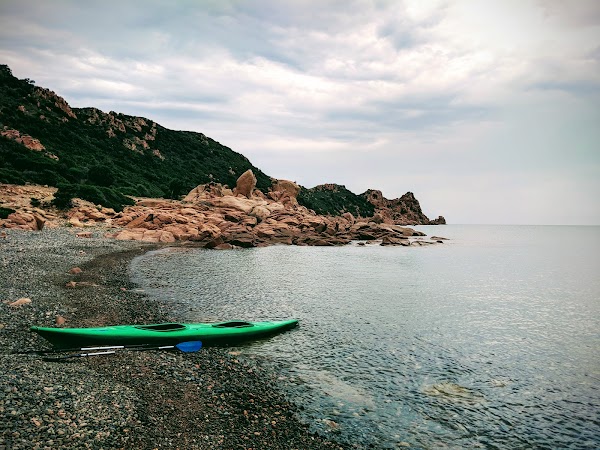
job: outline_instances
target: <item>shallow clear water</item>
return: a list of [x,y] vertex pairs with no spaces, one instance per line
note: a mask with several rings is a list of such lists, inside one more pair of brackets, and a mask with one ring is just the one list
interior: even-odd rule
[[178,304],[186,321],[297,319],[302,320],[299,329],[239,348],[245,356],[256,357],[277,368],[282,375],[282,385],[303,408],[304,417],[317,429],[328,430],[325,418],[339,423],[338,437],[349,442],[379,448],[487,448],[492,449],[549,448],[600,448],[600,227],[508,226],[449,226],[417,228],[431,235],[441,235],[452,239],[440,245],[419,248],[367,246],[351,246],[330,248],[285,246],[229,251],[182,249],[153,252],[132,261],[132,278],[151,296]]

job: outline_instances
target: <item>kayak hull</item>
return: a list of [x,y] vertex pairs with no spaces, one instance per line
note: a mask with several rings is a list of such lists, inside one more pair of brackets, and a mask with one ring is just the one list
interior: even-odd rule
[[225,345],[266,337],[294,328],[298,324],[298,320],[288,320],[269,322],[252,322],[234,321],[214,323],[200,323],[192,324],[170,323],[143,325],[125,325],[91,328],[59,328],[31,327],[31,331],[35,332],[51,343],[57,348],[69,348],[104,345],[175,345],[182,342],[191,341],[202,341],[204,346]]

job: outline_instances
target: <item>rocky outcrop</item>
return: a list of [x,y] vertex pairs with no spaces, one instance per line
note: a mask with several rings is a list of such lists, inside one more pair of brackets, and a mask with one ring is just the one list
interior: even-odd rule
[[58,157],[52,153],[48,152],[45,147],[38,139],[34,138],[29,135],[25,134],[21,134],[18,130],[12,129],[5,127],[0,133],[0,135],[9,139],[13,140],[18,143],[24,146],[30,150],[41,152],[46,156],[52,159],[58,160]]
[[128,116],[111,111],[112,112],[106,113],[96,108],[83,108],[78,110],[81,118],[88,124],[104,126],[107,136],[110,138],[120,137],[122,146],[127,149],[142,154],[148,152],[161,160],[165,159],[160,150],[152,147],[151,142],[155,141],[158,130],[156,123],[145,118],[133,116]]
[[62,112],[67,118],[77,119],[76,115],[71,109],[67,102],[61,97],[54,92],[48,89],[40,87],[35,87],[34,91],[34,95],[38,100],[42,100],[45,104],[52,103],[54,107]]
[[15,141],[23,145],[31,150],[37,151],[41,151],[45,150],[45,148],[38,139],[33,138],[26,134],[21,134],[18,130],[10,129],[4,129],[0,134],[1,136],[6,137]]
[[430,225],[446,225],[446,221],[444,217],[442,216],[438,216],[438,218],[430,221],[429,224]]
[[[202,247],[213,249],[260,247],[275,244],[325,246],[344,245],[354,241],[378,242],[382,245],[426,245],[433,242],[423,240],[424,233],[395,224],[369,218],[354,217],[350,212],[339,216],[322,216],[294,201],[297,190],[291,182],[277,182],[272,184],[274,190],[265,195],[255,191],[248,196],[233,193],[230,189],[215,183],[197,186],[182,201],[159,199],[137,199],[136,204],[118,213],[111,209],[98,206],[85,201],[75,200],[75,206],[60,220],[76,228],[101,225],[107,228],[107,236],[121,240],[134,240],[157,243],[190,242]],[[44,216],[25,206],[19,208],[0,221],[0,227],[41,230],[46,220]],[[92,237],[88,232],[78,232],[79,237]],[[56,215],[51,223],[56,224]]]
[[[256,247],[275,244],[328,246],[333,245],[344,245],[354,240],[380,240],[386,238],[386,245],[403,245],[404,241],[417,236],[425,236],[421,232],[392,224],[378,223],[364,219],[358,220],[351,214],[334,217],[317,215],[312,211],[293,202],[293,195],[297,190],[291,182],[273,184],[273,191],[266,196],[254,195],[246,196],[236,195],[225,187],[214,183],[195,187],[181,202],[167,201],[147,203],[140,201],[134,206],[126,208],[112,223],[124,229],[108,234],[116,239],[161,242],[190,241],[207,248]],[[283,203],[273,198],[285,198]],[[236,193],[242,194],[236,187]]]
[[274,180],[271,189],[268,195],[272,199],[286,206],[294,206],[299,204],[297,198],[301,188],[298,184],[288,180]]
[[56,227],[58,223],[58,217],[56,212],[43,207],[53,198],[56,188],[50,188],[42,186],[28,185],[24,186],[5,184],[0,184],[0,228],[13,228],[18,229],[40,231],[45,227]]
[[257,180],[252,171],[249,169],[241,175],[238,179],[234,193],[237,195],[243,195],[250,199],[256,186]]
[[419,203],[412,192],[408,192],[399,198],[390,200],[385,198],[381,191],[370,189],[361,195],[374,206],[376,210],[374,217],[384,223],[393,223],[402,225],[417,224],[445,224],[445,220],[441,216],[432,222],[422,211]]
[[193,189],[183,198],[183,202],[199,203],[207,199],[217,197],[221,197],[226,195],[231,196],[233,195],[233,191],[230,189],[218,183],[209,183],[207,184],[200,185]]
[[[40,215],[35,213],[21,212],[16,212],[9,214],[4,222],[7,228],[14,228],[26,230],[41,231],[44,227],[46,219]],[[0,227],[2,224],[0,220],[0,222]]]

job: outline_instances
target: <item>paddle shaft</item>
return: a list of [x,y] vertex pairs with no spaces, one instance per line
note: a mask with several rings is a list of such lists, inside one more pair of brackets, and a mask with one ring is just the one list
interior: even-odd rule
[[200,341],[190,341],[188,342],[184,342],[174,345],[152,346],[142,346],[132,347],[124,346],[102,347],[93,347],[83,348],[80,350],[107,350],[109,351],[93,352],[86,352],[54,357],[44,357],[43,361],[60,361],[72,358],[115,354],[117,349],[128,350],[132,350],[136,351],[141,350],[160,350],[176,348],[186,353],[197,351],[201,348],[202,344]]
[[[99,350],[112,350],[125,349],[134,350],[155,349],[157,346],[154,344],[139,344],[137,345],[124,345],[108,346],[86,347],[69,348],[61,349],[37,350],[33,350],[17,352],[13,352],[12,354],[38,354],[42,355],[46,354],[61,353],[74,352],[76,351],[83,352]],[[170,347],[174,347],[172,344]],[[169,347],[168,345],[165,348]]]

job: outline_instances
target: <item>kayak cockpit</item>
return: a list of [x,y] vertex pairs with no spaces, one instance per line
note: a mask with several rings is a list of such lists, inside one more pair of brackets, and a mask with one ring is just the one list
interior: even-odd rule
[[162,324],[138,325],[136,325],[133,327],[141,330],[154,331],[163,332],[176,331],[180,331],[188,328],[184,325],[176,323],[164,323]]
[[211,325],[215,328],[242,328],[251,327],[255,325],[253,324],[248,322],[238,321],[229,321],[231,322],[227,322]]

